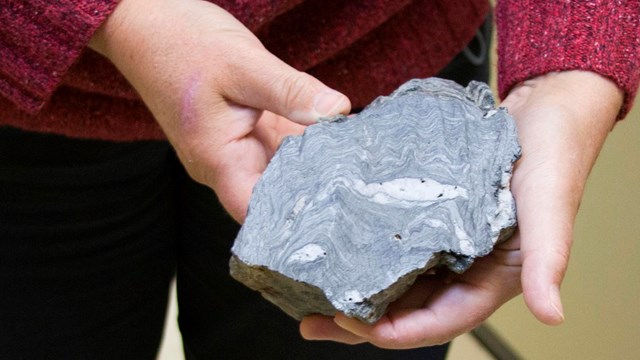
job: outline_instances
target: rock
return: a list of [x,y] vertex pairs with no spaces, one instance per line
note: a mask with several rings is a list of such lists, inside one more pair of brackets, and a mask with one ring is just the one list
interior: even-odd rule
[[388,97],[380,97],[359,114],[349,118],[342,116],[308,127],[303,135],[285,139],[253,191],[248,216],[234,244],[230,264],[232,276],[253,289],[297,319],[313,313],[333,315],[338,311],[372,324],[382,316],[388,304],[403,294],[420,274],[433,267],[446,266],[456,272],[462,272],[472,264],[474,258],[489,254],[495,243],[509,237],[516,225],[514,201],[509,186],[513,164],[520,156],[515,123],[503,108],[496,109],[490,90],[485,83],[472,82],[466,89],[450,81],[433,78],[409,81]]

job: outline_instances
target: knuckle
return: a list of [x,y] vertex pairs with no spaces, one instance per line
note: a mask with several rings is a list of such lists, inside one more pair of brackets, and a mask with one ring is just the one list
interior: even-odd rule
[[377,347],[390,349],[397,348],[404,345],[405,340],[398,333],[394,327],[388,326],[384,326],[375,329],[370,335],[369,341]]
[[281,85],[282,91],[281,95],[287,108],[293,108],[305,103],[308,99],[307,98],[311,92],[310,82],[306,74],[296,71],[282,76],[279,82]]

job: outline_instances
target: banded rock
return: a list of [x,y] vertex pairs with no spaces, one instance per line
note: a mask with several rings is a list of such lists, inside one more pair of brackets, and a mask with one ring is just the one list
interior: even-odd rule
[[338,311],[372,324],[382,316],[388,304],[403,294],[420,274],[433,267],[446,266],[456,272],[462,272],[472,264],[474,258],[488,254],[496,243],[510,236],[516,224],[514,201],[509,186],[513,164],[520,156],[515,123],[503,108],[495,108],[493,96],[485,83],[473,82],[466,88],[447,80],[432,78],[408,81],[389,96],[378,98],[358,115],[349,117],[340,116],[308,127],[303,135],[285,139],[254,189],[247,218],[233,246],[230,264],[232,276],[264,296],[296,319],[315,313],[333,315]]

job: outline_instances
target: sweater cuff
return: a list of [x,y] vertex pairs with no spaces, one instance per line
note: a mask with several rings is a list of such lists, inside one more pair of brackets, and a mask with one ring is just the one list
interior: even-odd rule
[[610,1],[600,0],[578,1],[500,0],[496,8],[496,20],[498,31],[498,84],[500,97],[505,98],[514,86],[521,82],[550,72],[570,70],[585,70],[594,72],[613,80],[625,93],[625,99],[618,116],[621,119],[627,114],[633,103],[640,78],[640,0]]
[[32,114],[36,113],[43,107],[70,67],[80,55],[89,42],[94,33],[116,7],[118,0],[59,0],[55,1],[43,0],[11,1],[0,9],[0,64],[0,95],[10,100],[20,108]]

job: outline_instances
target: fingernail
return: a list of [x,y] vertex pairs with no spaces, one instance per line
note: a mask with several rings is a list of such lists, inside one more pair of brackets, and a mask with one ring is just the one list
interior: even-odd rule
[[333,90],[326,90],[316,96],[314,103],[314,111],[317,113],[318,117],[324,117],[328,116],[337,115],[348,100],[343,94]]
[[[552,301],[551,305],[557,314],[561,319],[562,323],[565,319],[565,318],[563,314],[563,311],[553,302]],[[561,305],[560,306],[561,308]]]
[[560,298],[560,293],[558,288],[554,286],[552,286],[550,290],[550,302],[551,306],[559,317],[560,317],[561,321],[559,322],[563,322],[565,319],[563,312],[562,305]]

